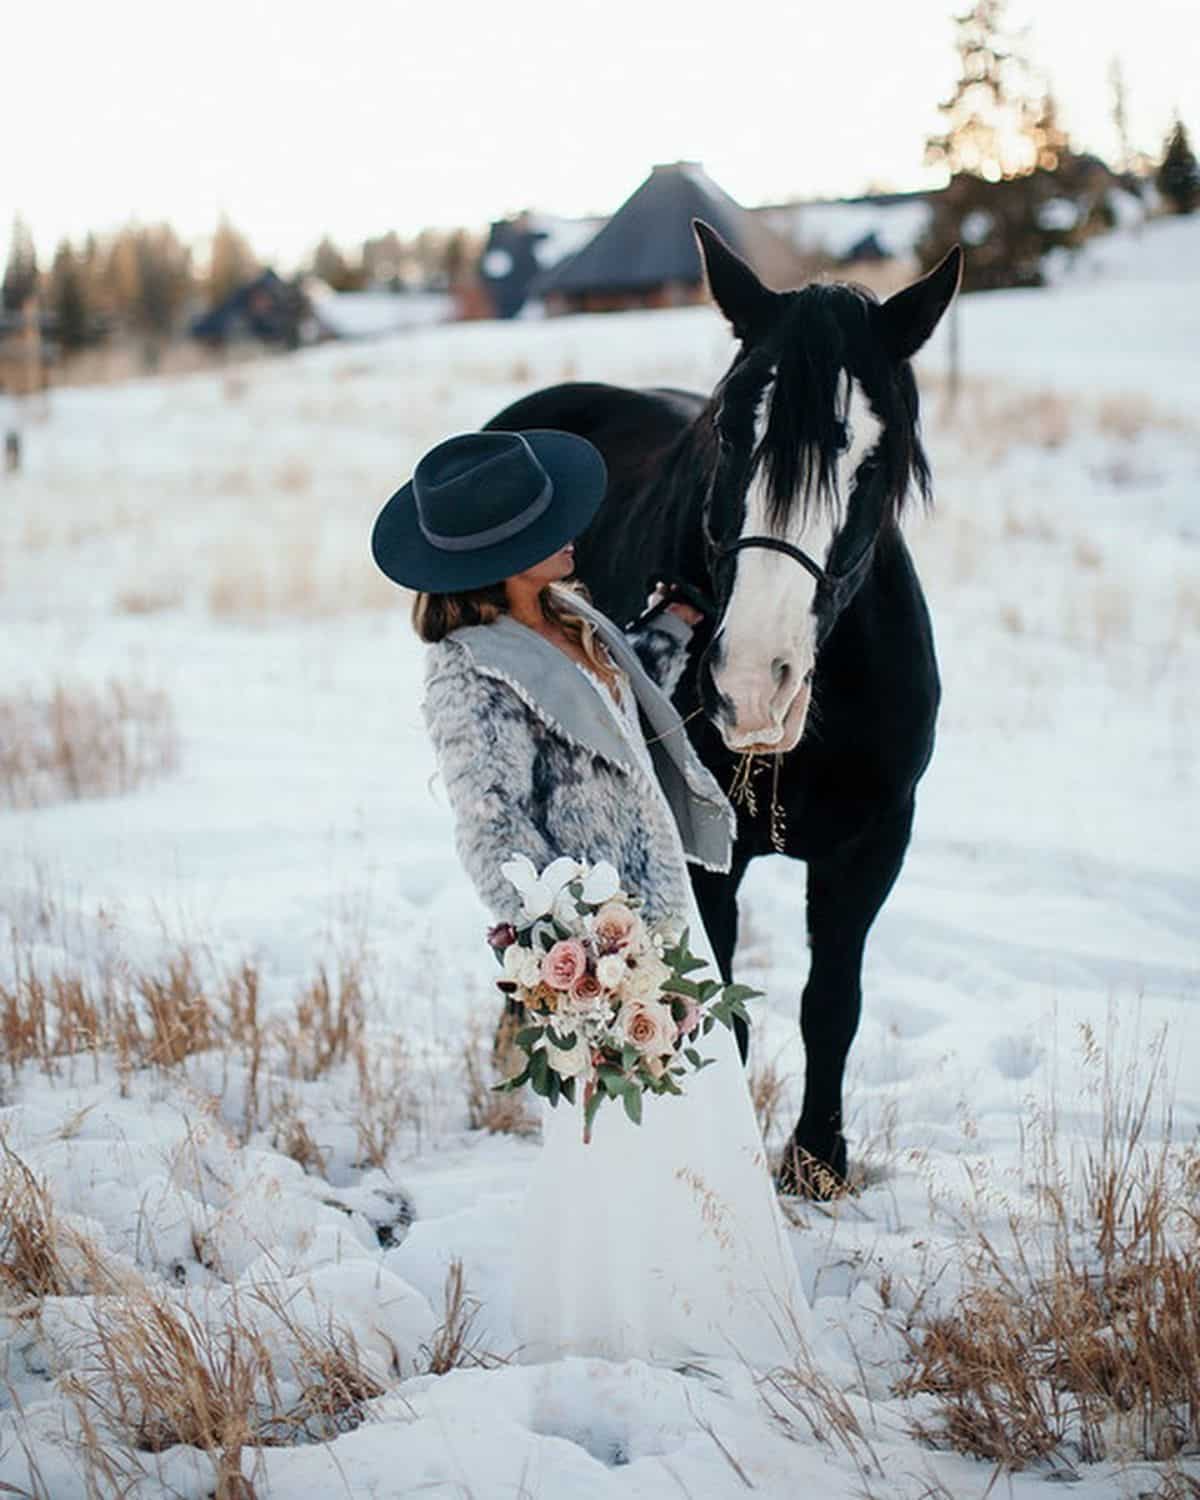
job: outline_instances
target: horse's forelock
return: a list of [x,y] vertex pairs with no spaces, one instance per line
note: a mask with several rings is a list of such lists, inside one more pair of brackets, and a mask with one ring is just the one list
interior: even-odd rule
[[815,514],[838,516],[847,498],[837,493],[837,466],[843,438],[847,376],[858,382],[886,432],[884,459],[890,512],[897,517],[913,484],[927,498],[930,481],[927,461],[919,438],[916,385],[906,364],[898,375],[875,331],[871,308],[876,300],[868,290],[839,284],[811,286],[793,296],[785,326],[780,329],[773,381],[763,397],[771,402],[759,463],[765,467],[769,523],[780,529],[799,515],[804,520]]

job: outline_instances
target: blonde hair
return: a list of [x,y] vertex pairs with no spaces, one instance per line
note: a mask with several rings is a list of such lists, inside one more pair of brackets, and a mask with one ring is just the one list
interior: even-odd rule
[[[411,614],[412,624],[419,637],[427,643],[436,643],[461,626],[491,623],[508,611],[507,592],[502,582],[466,591],[445,593],[417,592],[414,597]],[[538,595],[541,611],[547,622],[557,625],[583,652],[605,679],[612,673],[612,664],[592,624],[571,608],[571,596],[590,604],[590,594],[581,582],[572,580],[547,584]]]

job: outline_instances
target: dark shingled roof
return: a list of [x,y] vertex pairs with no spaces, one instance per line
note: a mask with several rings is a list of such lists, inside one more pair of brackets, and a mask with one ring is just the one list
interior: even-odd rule
[[649,289],[666,282],[698,284],[703,278],[701,261],[691,225],[693,217],[706,221],[770,284],[781,290],[802,283],[807,277],[795,249],[716,185],[697,163],[677,163],[653,167],[651,174],[586,245],[537,279],[536,293],[632,292]]

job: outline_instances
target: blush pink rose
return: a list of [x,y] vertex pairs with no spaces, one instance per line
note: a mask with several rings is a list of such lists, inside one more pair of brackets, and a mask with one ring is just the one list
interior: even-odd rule
[[585,1005],[589,1005],[599,998],[602,993],[602,987],[599,980],[595,974],[584,972],[572,984],[570,988],[571,999]]
[[600,907],[593,920],[593,931],[601,953],[613,953],[628,947],[640,935],[641,923],[639,915],[629,907],[617,902],[610,902]]
[[623,1007],[621,1015],[621,1029],[624,1040],[630,1042],[642,1053],[648,1055],[665,1055],[673,1050],[675,1039],[675,1025],[668,1007],[656,1003],[642,1004],[631,1002]]
[[558,990],[570,990],[572,986],[586,971],[586,952],[581,942],[577,938],[557,941],[544,956],[541,966],[541,977],[543,982]]

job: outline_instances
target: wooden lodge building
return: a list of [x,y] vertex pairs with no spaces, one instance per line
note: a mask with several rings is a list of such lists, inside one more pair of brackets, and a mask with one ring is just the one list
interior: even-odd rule
[[537,277],[530,291],[544,301],[547,314],[672,307],[708,300],[692,220],[698,218],[710,224],[767,284],[783,290],[806,280],[805,260],[789,241],[719,188],[697,163],[680,162],[654,167],[650,175],[585,245]]

